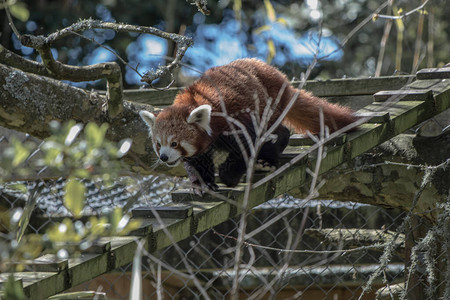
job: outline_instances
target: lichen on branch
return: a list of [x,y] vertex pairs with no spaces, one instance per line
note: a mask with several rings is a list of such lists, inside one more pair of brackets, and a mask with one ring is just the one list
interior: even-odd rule
[[162,66],[155,72],[148,72],[143,76],[142,81],[151,84],[154,80],[172,72],[173,69],[178,66],[180,61],[189,47],[193,44],[192,39],[178,34],[168,33],[152,27],[140,26],[125,24],[99,21],[91,19],[81,20],[67,27],[57,31],[47,36],[36,36],[27,34],[21,35],[15,28],[10,18],[10,24],[22,45],[33,48],[38,51],[42,58],[42,63],[31,61],[21,57],[0,46],[0,62],[22,70],[28,72],[61,80],[67,80],[76,82],[96,80],[103,78],[107,80],[108,114],[111,119],[120,116],[123,110],[123,93],[122,74],[119,65],[115,62],[109,62],[101,63],[85,66],[73,66],[62,63],[58,61],[54,58],[50,47],[54,42],[73,34],[78,35],[82,32],[89,29],[111,29],[117,32],[132,32],[150,34],[175,42],[178,46],[174,60],[166,66]]

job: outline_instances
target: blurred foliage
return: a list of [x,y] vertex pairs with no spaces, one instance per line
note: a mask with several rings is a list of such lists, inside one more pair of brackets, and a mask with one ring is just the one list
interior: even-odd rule
[[4,289],[3,299],[8,300],[25,300],[26,298],[22,288],[22,284],[18,281],[15,280],[13,276],[9,276],[8,280],[5,284]]
[[[139,227],[139,221],[130,219],[130,215],[124,213],[120,207],[111,208],[99,217],[93,216],[82,220],[85,197],[87,193],[84,181],[88,179],[99,179],[106,183],[114,181],[125,168],[119,159],[126,154],[131,145],[131,141],[127,139],[116,144],[108,141],[105,137],[108,126],[104,124],[99,126],[94,123],[89,123],[85,127],[72,121],[63,124],[53,121],[50,125],[52,132],[52,136],[43,141],[38,150],[32,151],[30,144],[24,143],[16,139],[11,140],[11,145],[0,153],[0,168],[1,180],[8,177],[12,174],[27,174],[45,169],[51,171],[55,176],[62,175],[67,177],[64,193],[64,205],[72,214],[74,218],[66,218],[59,222],[54,222],[46,229],[44,234],[31,233],[27,229],[40,192],[45,185],[41,182],[31,184],[23,182],[11,183],[2,182],[10,189],[14,189],[26,195],[25,207],[8,208],[0,206],[0,250],[0,272],[13,271],[21,271],[25,267],[18,262],[25,260],[33,259],[45,253],[56,253],[62,259],[76,256],[82,251],[93,245],[100,237],[112,235],[124,235]],[[8,293],[16,290],[15,284],[10,283],[5,292]]]
[[[323,36],[342,40],[361,22],[386,1],[374,0],[341,0],[337,1],[325,0],[319,1],[311,0],[302,2],[286,0],[270,1],[230,1],[208,1],[208,8],[212,14],[204,16],[188,1],[181,0],[151,1],[132,0],[128,1],[108,0],[85,1],[73,0],[57,1],[47,0],[35,1],[19,1],[14,5],[30,11],[29,21],[17,20],[16,25],[21,33],[49,34],[82,18],[91,18],[156,27],[171,32],[184,33],[195,37],[197,28],[203,24],[220,24],[232,11],[234,16],[241,24],[239,30],[248,34],[244,39],[247,48],[260,47],[252,41],[252,34],[247,33],[257,31],[271,24],[283,24],[299,36],[308,32],[316,32],[322,27]],[[419,11],[401,20],[405,32],[392,28],[387,41],[381,75],[391,75],[396,72],[411,73],[416,45],[420,46],[421,59],[419,68],[441,66],[450,60],[448,52],[450,38],[450,8],[446,0],[434,0],[427,4],[422,38],[420,43],[416,43],[419,21]],[[375,18],[359,30],[345,45],[343,57],[338,61],[321,61],[314,75],[324,79],[331,78],[366,76],[374,76],[384,27],[387,20],[382,18]],[[78,36],[71,36],[56,44],[58,60],[77,65],[89,63],[99,46]],[[140,56],[126,47],[136,40],[136,34],[120,34],[92,29],[84,35],[112,48],[122,57],[139,64],[133,57]],[[1,41],[3,45],[33,59],[38,57],[32,50],[21,47],[14,38],[3,14],[0,17],[3,22]],[[287,61],[280,66],[290,77],[299,77],[300,72],[305,70],[306,66],[302,62]],[[420,0],[411,1],[395,0],[393,5],[405,12],[415,8],[421,4]],[[267,39],[266,59],[271,60],[274,54],[283,50],[274,46],[272,39]],[[168,56],[173,56],[173,45],[169,45],[166,49]],[[95,87],[102,87],[104,82],[94,82]],[[195,65],[195,59],[187,61],[194,67],[201,69]],[[184,85],[183,80],[178,80],[177,84]],[[385,8],[380,13],[387,13]],[[108,56],[109,61],[115,57]]]

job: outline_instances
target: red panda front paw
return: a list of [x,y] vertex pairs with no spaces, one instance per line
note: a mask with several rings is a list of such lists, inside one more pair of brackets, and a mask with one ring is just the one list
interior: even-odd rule
[[213,182],[208,182],[210,183],[206,183],[207,188],[212,191],[216,192],[219,188],[217,184]]
[[213,182],[209,182],[207,183],[200,184],[196,183],[197,184],[193,183],[192,192],[197,195],[201,197],[203,197],[204,192],[211,191],[215,192],[216,191],[219,189],[218,185]]
[[276,170],[276,166],[262,159],[258,159],[254,167],[255,172],[256,171],[267,172],[272,172]]

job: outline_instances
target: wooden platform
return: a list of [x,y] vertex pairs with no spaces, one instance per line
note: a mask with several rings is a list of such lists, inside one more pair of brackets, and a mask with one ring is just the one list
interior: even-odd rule
[[[233,189],[221,188],[219,192],[220,196],[231,201],[222,201],[214,195],[206,195],[201,198],[185,191],[179,191],[173,194],[174,203],[166,208],[159,208],[155,211],[138,212],[136,216],[142,220],[142,227],[131,236],[103,238],[95,244],[97,250],[84,253],[81,257],[62,260],[48,255],[29,262],[23,262],[27,271],[14,273],[15,279],[21,283],[27,296],[32,296],[32,299],[43,299],[68,289],[131,262],[139,240],[145,240],[145,248],[151,252],[165,247],[223,222],[241,213],[245,185]],[[367,151],[385,141],[430,118],[450,107],[450,83],[448,79],[449,69],[420,71],[416,77],[408,76],[362,79],[349,79],[307,82],[305,88],[313,91],[316,95],[331,97],[333,101],[340,96],[344,102],[361,100],[358,113],[370,117],[356,132],[327,138],[327,155],[322,161],[320,169],[321,174]],[[284,158],[291,161],[280,168],[269,181],[266,176],[254,183],[248,201],[251,208],[300,186],[308,181],[307,168],[313,168],[316,161],[315,155],[308,155],[305,150],[318,149],[317,144],[313,144],[298,136],[294,136],[285,152]],[[144,101],[160,106],[169,105],[177,90],[163,91],[133,91],[125,93],[127,100]],[[7,281],[9,274],[2,273],[0,277],[0,282]]]

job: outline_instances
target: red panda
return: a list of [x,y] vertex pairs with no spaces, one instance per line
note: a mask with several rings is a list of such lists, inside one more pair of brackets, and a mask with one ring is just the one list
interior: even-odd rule
[[[270,108],[271,116],[267,118],[266,130],[275,122],[291,101],[293,104],[282,121],[284,125],[280,125],[272,132],[277,136],[276,141],[267,141],[260,149],[257,158],[272,165],[276,165],[278,157],[288,144],[290,132],[285,125],[300,133],[308,130],[314,134],[320,132],[320,109],[323,113],[325,126],[332,132],[353,122],[357,119],[350,108],[330,103],[303,90],[299,90],[291,86],[286,76],[276,68],[256,59],[240,59],[223,66],[215,67],[206,71],[203,76],[176,96],[173,104],[155,115],[147,111],[140,111],[140,115],[147,125],[152,139],[154,150],[160,160],[170,166],[178,165],[182,161],[196,193],[201,193],[198,188],[208,188],[215,191],[219,188],[215,183],[212,154],[215,149],[227,150],[229,156],[219,167],[219,178],[228,186],[235,186],[246,171],[246,167],[243,152],[249,149],[245,138],[236,138],[236,134],[230,134],[230,129],[245,129],[254,142],[258,124],[255,120],[264,118]],[[230,122],[230,117],[237,122]]]

